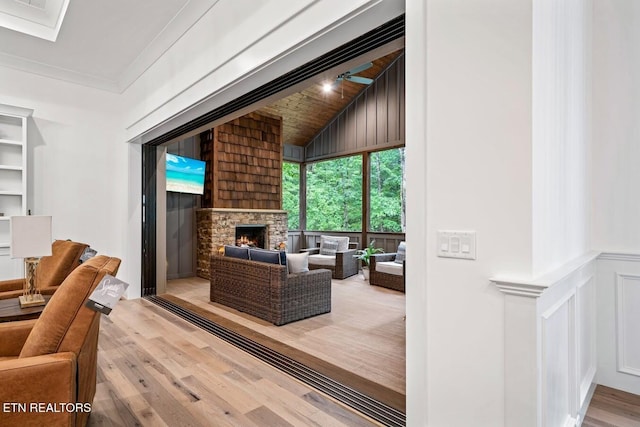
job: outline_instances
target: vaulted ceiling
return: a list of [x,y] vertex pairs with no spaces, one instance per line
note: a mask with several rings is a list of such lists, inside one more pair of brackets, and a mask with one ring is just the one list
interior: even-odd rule
[[[332,81],[315,83],[303,90],[293,94],[260,109],[259,112],[265,113],[282,117],[283,121],[283,143],[304,146],[316,135],[361,92],[368,86],[346,80],[338,82]],[[402,52],[399,50],[372,61],[373,67],[356,74],[359,76],[374,79],[391,64],[391,62]],[[331,91],[327,92],[323,89],[325,83],[333,83]]]

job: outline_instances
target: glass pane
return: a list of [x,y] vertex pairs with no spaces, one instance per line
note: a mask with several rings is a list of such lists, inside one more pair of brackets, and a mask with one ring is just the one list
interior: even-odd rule
[[362,226],[362,156],[358,155],[314,163],[307,165],[307,229],[317,231],[360,231]]
[[405,154],[405,148],[400,148],[371,153],[370,158],[370,202],[369,231],[376,232],[405,232]]
[[300,167],[298,163],[283,162],[283,171],[282,175],[283,189],[283,210],[288,211],[288,230],[298,230],[300,227],[299,219],[300,191]]

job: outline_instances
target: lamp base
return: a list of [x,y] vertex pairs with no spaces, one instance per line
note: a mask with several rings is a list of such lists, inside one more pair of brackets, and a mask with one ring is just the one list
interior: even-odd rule
[[42,306],[46,304],[44,297],[40,294],[33,295],[25,295],[19,296],[20,307],[23,308],[38,306]]

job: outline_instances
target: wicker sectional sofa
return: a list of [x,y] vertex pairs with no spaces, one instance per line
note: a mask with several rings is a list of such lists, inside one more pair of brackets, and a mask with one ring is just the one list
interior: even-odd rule
[[278,326],[331,311],[331,271],[324,269],[288,275],[286,266],[230,257],[215,254],[211,256],[210,285],[210,301],[230,307],[268,321]]

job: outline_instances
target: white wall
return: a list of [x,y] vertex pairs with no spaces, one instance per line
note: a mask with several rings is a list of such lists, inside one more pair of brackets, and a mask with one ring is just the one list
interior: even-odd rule
[[[418,259],[408,263],[407,311],[410,323],[412,313],[426,317],[427,329],[422,336],[408,336],[408,342],[425,338],[427,358],[427,413],[429,426],[504,426],[504,353],[505,349],[504,297],[487,279],[498,272],[529,276],[531,272],[532,245],[531,232],[532,223],[531,86],[532,5],[530,0],[484,0],[471,2],[464,0],[429,0],[426,13],[426,115],[407,119],[407,130],[420,125],[409,120],[427,120],[426,152],[421,151],[420,161],[426,161],[426,218],[419,223],[415,215],[408,218],[408,230],[427,229],[426,241],[415,239],[413,231],[407,234],[408,246],[419,250]],[[477,261],[436,258],[436,233],[440,229],[477,230]],[[411,179],[411,167],[419,167],[418,162],[408,163],[409,174],[407,197],[409,204],[425,190]],[[417,61],[407,66],[407,86],[425,76],[414,75]],[[416,302],[411,294],[413,286],[427,286],[426,297]],[[415,147],[425,142],[407,139],[407,158],[411,160]],[[413,33],[407,32],[407,46],[411,45]],[[414,108],[407,96],[407,112]]]
[[640,74],[640,2],[633,0],[594,0],[593,25],[594,40],[593,65],[594,84],[593,91],[593,203],[592,237],[594,248],[611,252],[625,252],[640,253],[640,146],[640,86],[637,81]]
[[533,113],[532,117],[533,155],[533,258],[532,275],[538,276],[559,268],[563,264],[583,254],[589,249],[590,205],[589,155],[591,134],[590,100],[591,92],[591,2],[587,0],[538,0],[533,2]]
[[34,214],[53,215],[53,238],[58,239],[70,239],[85,242],[102,253],[123,258],[125,213],[123,195],[127,194],[126,157],[120,100],[117,95],[14,70],[0,67],[0,91],[4,103],[34,109],[33,115],[28,124],[28,208]]

